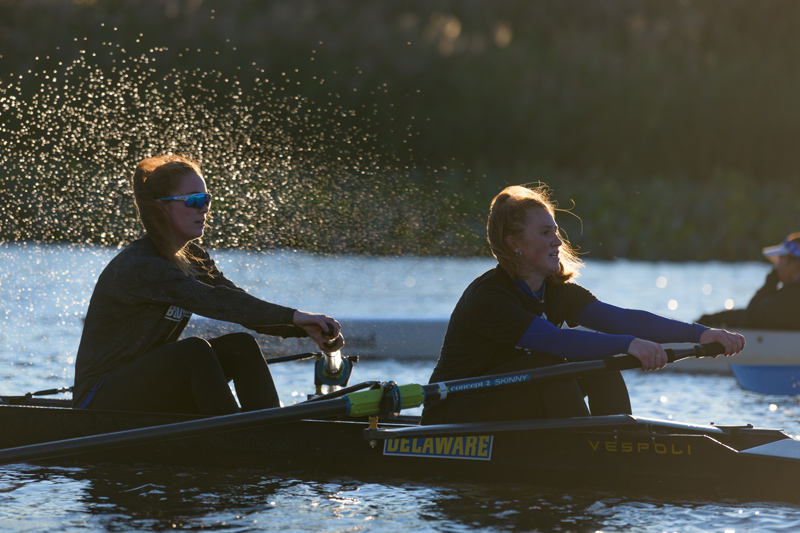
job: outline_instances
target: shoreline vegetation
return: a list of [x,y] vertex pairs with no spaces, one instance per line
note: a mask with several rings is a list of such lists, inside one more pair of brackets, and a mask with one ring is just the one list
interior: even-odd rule
[[799,229],[795,198],[800,197],[800,172],[794,144],[800,133],[800,48],[793,45],[800,28],[800,5],[788,0],[637,1],[625,0],[534,2],[510,0],[445,0],[376,2],[291,0],[225,2],[221,0],[21,0],[0,2],[0,194],[8,199],[0,209],[0,241],[87,242],[107,245],[128,242],[139,233],[127,179],[137,160],[154,153],[175,151],[200,160],[215,196],[212,226],[204,242],[211,247],[286,247],[329,253],[488,256],[484,224],[490,199],[508,184],[545,182],[562,209],[557,221],[588,259],[758,261],[760,249]]

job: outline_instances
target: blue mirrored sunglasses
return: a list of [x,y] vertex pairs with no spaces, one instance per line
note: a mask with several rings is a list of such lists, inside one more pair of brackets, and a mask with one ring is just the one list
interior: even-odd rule
[[205,193],[198,193],[196,194],[160,198],[156,199],[164,201],[169,200],[180,200],[184,201],[184,205],[191,208],[202,208],[209,204],[210,204],[212,198],[211,194]]

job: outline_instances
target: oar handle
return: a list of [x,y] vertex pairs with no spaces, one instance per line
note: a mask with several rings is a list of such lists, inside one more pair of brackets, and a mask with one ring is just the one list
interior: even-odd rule
[[[704,344],[698,344],[691,348],[683,349],[667,349],[668,363],[672,363],[684,359],[691,357],[701,358],[702,357],[714,357],[724,353],[724,347],[718,342]],[[606,366],[607,370],[612,371],[617,370],[617,371],[640,368],[642,363],[635,357],[631,355],[619,355],[602,359]]]
[[327,347],[331,347],[335,345],[338,339],[337,337],[334,337],[335,327],[330,323],[325,321],[326,327],[324,331],[323,330],[323,335],[327,337],[333,337],[323,342]]
[[704,357],[715,357],[725,353],[725,348],[721,343],[717,342],[705,344],[699,344],[689,349],[668,349],[666,350],[670,363],[683,359],[691,357],[701,358]]

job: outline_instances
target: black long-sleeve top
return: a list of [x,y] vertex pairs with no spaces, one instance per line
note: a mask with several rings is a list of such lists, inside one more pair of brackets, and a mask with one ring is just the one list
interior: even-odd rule
[[778,275],[774,269],[767,277],[763,286],[758,290],[749,303],[745,315],[744,322],[741,327],[765,329],[800,330],[800,281],[786,283],[782,288],[778,288]]
[[242,325],[257,332],[285,337],[307,336],[303,329],[293,325],[294,309],[267,302],[248,294],[223,275],[205,250],[194,244],[190,244],[192,255],[197,258],[203,272],[197,277],[187,275],[159,253],[150,237],[145,235],[128,246],[112,259],[100,275],[91,298],[77,355],[73,399],[73,405],[80,405],[89,390],[109,372],[125,366],[153,349],[178,339],[193,314]]

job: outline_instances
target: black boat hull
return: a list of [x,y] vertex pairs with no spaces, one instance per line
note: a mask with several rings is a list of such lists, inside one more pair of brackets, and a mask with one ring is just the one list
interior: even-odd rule
[[[800,502],[800,444],[779,431],[746,427],[695,426],[621,415],[589,418],[420,426],[412,421],[382,424],[373,430],[365,420],[307,420],[224,431],[210,431],[199,436],[172,438],[134,446],[114,447],[66,457],[49,458],[46,462],[113,462],[262,469],[276,473],[302,473],[353,477],[426,481],[490,481],[524,483],[539,487],[575,487],[637,492],[642,495],[717,500]],[[183,415],[107,412],[52,407],[0,405],[0,424],[6,429],[0,438],[0,449],[5,449],[197,419]]]

